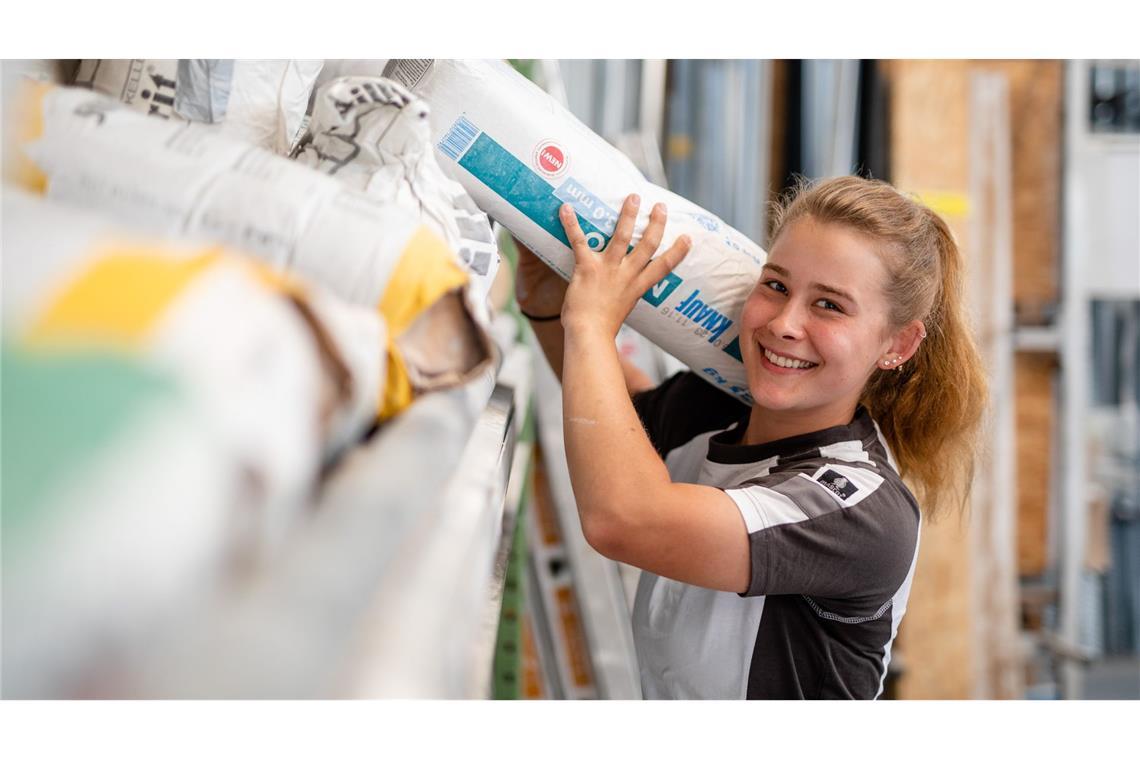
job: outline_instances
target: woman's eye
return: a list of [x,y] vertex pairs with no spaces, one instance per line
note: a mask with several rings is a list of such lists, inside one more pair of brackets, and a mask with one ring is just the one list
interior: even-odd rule
[[764,283],[766,287],[777,292],[786,293],[786,289],[784,285],[777,280],[769,280]]
[[821,305],[825,310],[829,310],[833,311],[842,312],[842,310],[838,305],[831,301],[827,299],[819,299],[816,303],[817,305]]

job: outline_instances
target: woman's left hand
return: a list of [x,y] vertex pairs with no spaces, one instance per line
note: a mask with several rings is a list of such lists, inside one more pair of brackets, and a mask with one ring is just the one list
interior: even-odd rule
[[567,331],[600,330],[612,339],[641,296],[681,262],[690,250],[692,240],[683,234],[662,254],[654,258],[662,239],[667,216],[664,204],[656,204],[650,213],[649,222],[640,241],[627,255],[633,232],[640,200],[637,195],[630,195],[625,200],[610,242],[601,253],[590,250],[571,205],[563,204],[559,214],[575,257],[575,266],[562,309],[562,324]]

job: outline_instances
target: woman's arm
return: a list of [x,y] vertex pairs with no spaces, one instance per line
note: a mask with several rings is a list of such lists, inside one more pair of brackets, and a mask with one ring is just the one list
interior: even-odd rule
[[733,501],[719,488],[673,483],[666,468],[648,440],[630,400],[613,338],[641,294],[678,264],[688,251],[690,241],[684,236],[654,259],[666,223],[664,206],[655,207],[641,242],[626,256],[638,207],[632,196],[624,204],[611,244],[600,254],[591,251],[569,205],[562,208],[561,217],[577,261],[562,311],[564,354],[562,365],[564,430],[569,470],[586,540],[602,554],[669,578],[705,587],[741,592],[747,588],[750,564],[746,527]]

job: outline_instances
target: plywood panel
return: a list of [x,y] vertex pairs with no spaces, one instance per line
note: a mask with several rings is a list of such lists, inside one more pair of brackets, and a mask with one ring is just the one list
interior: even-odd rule
[[[893,182],[901,191],[917,193],[943,215],[959,242],[969,239],[966,220],[969,175],[968,88],[969,63],[962,61],[892,61],[887,68],[891,91],[891,141]],[[968,522],[949,517],[936,524],[924,523],[920,554],[907,611],[899,634],[898,647],[905,669],[897,687],[899,698],[969,699],[974,693],[974,619],[971,580],[971,558]]]
[[1055,60],[1010,60],[977,62],[973,67],[1005,73],[1009,81],[1014,197],[1014,298],[1020,323],[1045,324],[1058,298],[1059,256],[1061,197],[1063,62]]
[[1049,500],[1052,471],[1050,461],[1053,444],[1055,405],[1053,394],[1053,381],[1056,370],[1056,358],[1050,354],[1022,354],[1017,356],[1015,365],[1018,507],[1018,571],[1021,576],[1038,576],[1046,570],[1048,563],[1049,519]]

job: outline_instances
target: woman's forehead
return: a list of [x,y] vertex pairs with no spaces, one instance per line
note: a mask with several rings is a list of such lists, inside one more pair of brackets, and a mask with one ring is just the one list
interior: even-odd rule
[[820,223],[808,217],[794,221],[782,231],[769,251],[768,262],[772,269],[781,270],[784,275],[792,278],[816,281],[849,289],[857,286],[877,288],[883,285],[887,276],[887,271],[880,252],[881,245],[873,238],[857,230],[834,223]]

